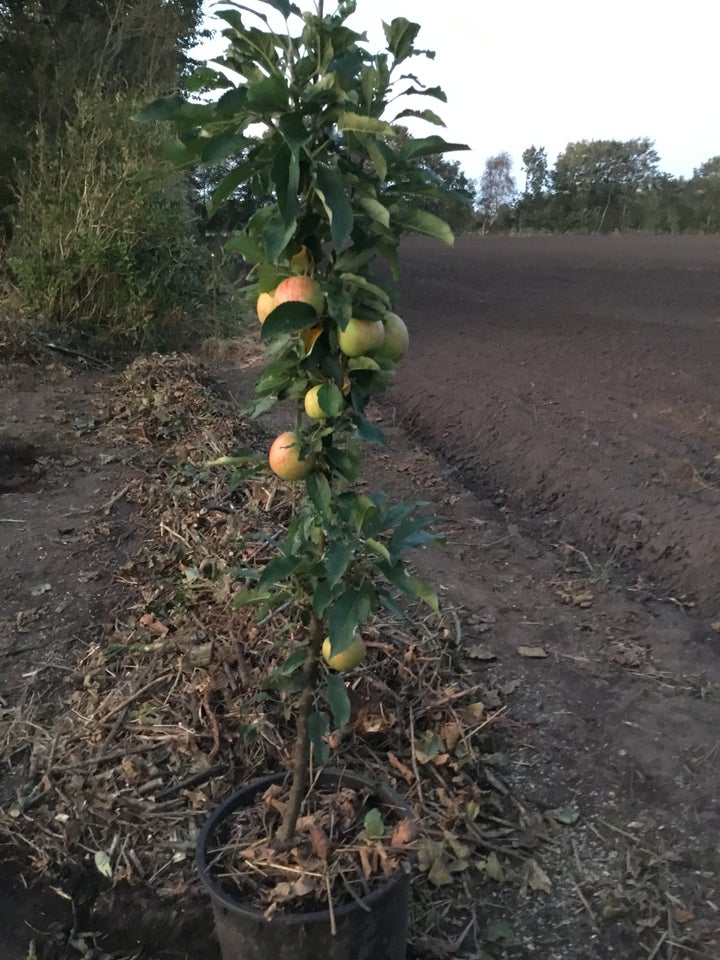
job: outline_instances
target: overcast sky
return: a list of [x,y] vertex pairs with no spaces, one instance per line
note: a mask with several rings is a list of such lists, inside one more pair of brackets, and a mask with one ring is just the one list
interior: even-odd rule
[[[416,59],[410,68],[428,85],[441,84],[449,101],[436,107],[446,123],[445,139],[468,143],[472,152],[454,154],[470,177],[480,176],[487,157],[505,150],[513,156],[518,184],[522,188],[521,154],[528,145],[545,146],[551,165],[568,142],[584,139],[627,139],[646,135],[655,141],[663,171],[688,177],[704,160],[720,153],[718,38],[720,31],[720,4],[715,0],[685,0],[681,5],[648,0],[604,0],[595,4],[567,0],[358,0],[358,10],[350,22],[358,31],[367,31],[371,47],[378,48],[383,42],[381,23],[402,15],[422,25],[417,46],[436,50],[436,60]],[[424,124],[412,129],[415,134],[440,132]],[[302,8],[314,6],[311,0],[297,0]],[[419,105],[424,107],[436,102],[425,100]],[[335,0],[325,0],[327,11]]]

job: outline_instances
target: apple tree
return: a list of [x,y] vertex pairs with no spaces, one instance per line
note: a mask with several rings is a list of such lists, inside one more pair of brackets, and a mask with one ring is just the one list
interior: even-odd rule
[[356,8],[355,0],[340,0],[334,12],[302,11],[289,0],[256,0],[255,4],[229,3],[219,12],[228,46],[224,58],[198,69],[189,83],[216,92],[212,103],[168,96],[144,108],[140,120],[172,120],[177,135],[166,151],[183,168],[225,162],[230,170],[212,194],[209,213],[215,212],[240,184],[249,184],[257,196],[271,198],[227,244],[226,251],[240,254],[251,266],[246,294],[257,310],[268,359],[258,379],[251,414],[257,416],[280,401],[292,401],[296,413],[270,451],[270,465],[281,477],[305,484],[305,495],[275,556],[236,599],[236,605],[257,604],[261,614],[291,600],[304,638],[282,666],[283,679],[296,678],[298,729],[293,787],[279,839],[290,840],[306,785],[311,745],[318,763],[327,760],[330,714],[338,727],[348,721],[350,707],[342,675],[323,667],[323,642],[329,663],[357,645],[359,628],[381,604],[398,613],[397,589],[439,610],[434,592],[407,572],[403,551],[434,540],[427,517],[415,515],[416,503],[391,503],[386,495],[357,492],[360,442],[384,442],[381,432],[367,415],[368,402],[391,382],[408,344],[407,329],[396,313],[400,239],[405,233],[420,233],[452,245],[452,232],[444,221],[421,207],[428,198],[442,199],[442,189],[424,160],[465,146],[448,143],[436,133],[393,145],[393,125],[411,116],[442,127],[442,120],[429,105],[446,99],[441,88],[425,86],[414,72],[417,57],[434,55],[415,46],[419,25],[401,17],[384,24],[385,49],[375,54],[366,49],[366,36],[347,25]]

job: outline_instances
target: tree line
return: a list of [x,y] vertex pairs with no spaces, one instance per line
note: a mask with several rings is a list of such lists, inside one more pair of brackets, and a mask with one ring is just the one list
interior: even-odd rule
[[586,140],[569,143],[551,168],[544,147],[529,146],[522,154],[524,185],[519,191],[513,176],[511,156],[506,151],[489,158],[478,186],[477,207],[483,230],[496,232],[525,231],[602,233],[633,231],[670,234],[691,233],[716,233],[720,231],[720,155],[710,158],[694,170],[692,178],[675,177],[660,170],[660,159],[651,140],[645,137],[627,140]]
[[[239,182],[220,213],[209,219],[205,204],[235,158],[222,155],[191,176],[169,163],[164,130],[140,128],[132,119],[139,107],[158,96],[186,90],[193,65],[190,51],[202,34],[202,0],[0,0],[0,307],[0,350],[8,340],[6,316],[63,332],[67,340],[90,339],[131,348],[178,345],[217,330],[225,315],[235,318],[240,310],[232,299],[232,278],[218,256],[215,236],[242,228],[256,209],[271,199],[259,182]],[[475,183],[457,162],[437,155],[422,160],[433,184],[417,204],[447,221],[455,232],[554,231],[606,232],[631,230],[670,233],[720,231],[720,157],[710,158],[685,180],[662,172],[652,140],[639,139],[570,142],[551,168],[545,148],[532,146],[523,153],[524,184],[518,190],[507,152],[488,158],[482,177]],[[399,149],[411,134],[399,125],[388,145]],[[194,94],[203,95],[195,79]]]

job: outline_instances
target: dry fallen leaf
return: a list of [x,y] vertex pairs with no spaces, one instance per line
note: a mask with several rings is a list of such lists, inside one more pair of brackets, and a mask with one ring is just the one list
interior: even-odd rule
[[392,834],[390,842],[392,846],[401,846],[412,842],[419,836],[419,827],[417,821],[413,819],[406,818],[399,823]]
[[461,726],[456,721],[449,721],[441,726],[441,735],[446,745],[448,751],[452,752],[457,744],[462,734]]
[[328,855],[328,840],[322,828],[313,823],[310,827],[310,835],[313,852],[322,860],[326,862]]
[[544,648],[540,647],[518,646],[517,651],[522,657],[539,659],[542,658],[546,658],[548,655]]
[[391,764],[406,781],[409,784],[413,782],[414,778],[414,773],[391,752],[388,752],[387,757]]
[[434,862],[428,874],[429,880],[436,886],[443,886],[452,884],[453,880],[444,862],[441,858],[437,858]]
[[552,892],[552,883],[548,875],[532,857],[525,865],[523,876],[523,885],[534,891],[542,891],[548,893]]

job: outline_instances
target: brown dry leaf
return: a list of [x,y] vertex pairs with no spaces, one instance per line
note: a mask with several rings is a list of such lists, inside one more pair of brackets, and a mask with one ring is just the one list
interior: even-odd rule
[[358,710],[357,717],[353,726],[355,730],[359,735],[364,736],[387,732],[395,724],[395,717],[392,715],[386,715],[379,705],[368,704],[362,707]]
[[314,892],[316,888],[311,878],[302,876],[292,883],[292,890],[295,897],[303,897]]
[[482,644],[476,644],[466,648],[466,655],[471,658],[483,661],[491,661],[497,659],[497,655],[486,646]]
[[520,679],[514,679],[503,685],[500,689],[504,696],[510,696],[519,687],[521,682]]
[[719,620],[712,623],[711,624],[711,628],[714,632],[719,633],[720,633],[720,620]]
[[391,752],[387,752],[387,757],[392,766],[396,769],[409,785],[414,779],[414,773]]
[[313,823],[310,827],[310,835],[313,852],[322,860],[326,862],[328,855],[328,850],[329,846],[327,837],[321,827]]
[[534,891],[542,891],[548,893],[552,892],[552,883],[548,875],[532,857],[525,865],[523,876],[523,886],[528,887]]
[[419,834],[419,826],[416,820],[405,818],[398,824],[393,833],[390,840],[391,846],[400,846],[408,844],[416,840]]
[[498,882],[502,882],[504,878],[504,870],[496,855],[493,851],[486,859],[475,862],[476,868],[485,874],[488,878]]
[[466,706],[463,712],[463,719],[469,723],[474,723],[480,721],[483,717],[485,710],[485,702],[481,701],[477,701]]
[[693,911],[689,909],[677,908],[674,912],[674,919],[680,924],[685,924],[695,919],[695,915]]
[[359,850],[359,854],[363,875],[365,879],[369,879],[374,873],[369,850],[365,847],[361,847]]
[[121,766],[123,773],[128,781],[129,782],[134,782],[139,778],[140,774],[137,768],[131,759],[125,756],[121,762]]
[[428,875],[429,880],[436,886],[442,886],[449,885],[453,883],[452,877],[449,872],[442,858],[437,858],[433,863]]
[[523,658],[532,658],[534,659],[547,658],[548,655],[544,648],[540,647],[520,646],[516,650]]
[[441,726],[441,735],[446,745],[448,751],[452,752],[457,744],[462,734],[461,726],[456,721],[449,721]]
[[251,495],[254,500],[264,506],[266,506],[271,502],[272,494],[268,489],[260,484],[255,484],[251,489]]
[[442,766],[446,765],[450,758],[450,754],[444,753],[433,758],[432,763],[436,766]]
[[163,636],[169,632],[169,628],[163,623],[156,619],[155,615],[151,613],[146,613],[139,619],[139,624],[162,636]]

